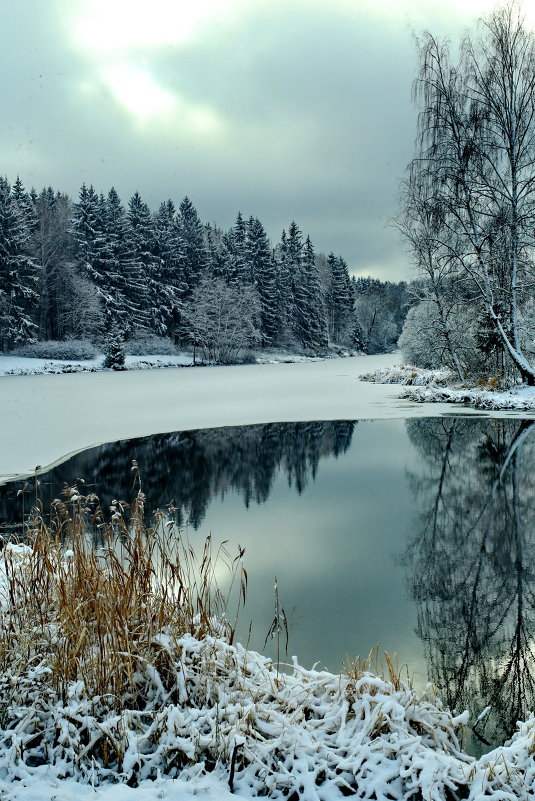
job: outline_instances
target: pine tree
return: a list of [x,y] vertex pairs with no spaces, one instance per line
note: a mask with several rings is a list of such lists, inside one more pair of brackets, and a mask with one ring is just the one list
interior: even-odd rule
[[299,279],[295,284],[295,302],[294,323],[296,336],[304,347],[317,352],[324,350],[328,341],[326,320],[320,286],[319,272],[316,263],[314,251],[310,238],[307,238],[304,249]]
[[92,185],[88,188],[84,182],[80,190],[78,203],[74,204],[74,210],[72,224],[75,243],[76,263],[80,274],[93,282],[93,259],[97,248],[102,226],[99,219],[99,202],[98,197]]
[[229,284],[238,287],[252,282],[251,272],[247,257],[247,229],[242,216],[241,212],[238,212],[235,225],[228,234],[226,241],[228,256],[227,279]]
[[37,222],[34,203],[32,199],[31,193],[27,193],[19,176],[18,175],[16,180],[12,187],[12,195],[19,210],[24,224],[30,234],[36,229]]
[[145,287],[146,297],[146,309],[147,323],[154,332],[161,336],[167,336],[169,332],[169,321],[173,314],[173,310],[170,305],[161,280],[160,261],[158,256],[153,217],[148,206],[142,199],[137,191],[128,202],[127,216],[128,226],[134,261],[139,271]]
[[266,233],[259,219],[251,219],[248,224],[248,234],[247,247],[251,269],[260,304],[260,330],[263,346],[274,343],[280,332],[280,319],[278,313],[277,268]]
[[278,344],[283,345],[289,344],[292,340],[293,301],[292,280],[288,255],[288,238],[285,230],[282,230],[281,240],[275,251],[275,258],[277,269],[277,297],[278,315],[280,323],[280,332],[278,340]]
[[205,240],[204,229],[197,212],[190,199],[186,195],[179,207],[178,221],[181,238],[181,262],[188,296],[204,275],[208,266],[209,260]]
[[32,238],[34,257],[40,269],[40,301],[39,330],[41,339],[61,339],[74,335],[71,325],[73,318],[73,306],[76,296],[76,277],[72,267],[73,255],[73,239],[70,226],[72,211],[72,205],[68,196],[59,193],[48,187],[32,199],[36,223]]
[[160,205],[154,221],[154,231],[156,246],[156,254],[159,260],[158,275],[156,280],[164,296],[167,292],[167,297],[163,302],[162,314],[167,330],[167,335],[176,340],[180,337],[181,317],[181,310],[184,300],[188,294],[188,284],[186,280],[183,255],[184,245],[180,225],[173,202],[169,200]]
[[80,193],[80,202],[76,204],[74,224],[82,272],[94,285],[98,295],[107,333],[116,327],[124,337],[146,327],[146,291],[139,266],[136,262],[125,211],[116,190],[112,188],[106,198],[102,195],[98,197],[91,186],[88,190],[84,185]]
[[18,344],[35,341],[37,335],[38,289],[39,273],[38,268],[31,256],[29,220],[25,210],[16,199],[7,180],[2,178],[0,182],[0,349],[5,351]]
[[330,253],[328,259],[330,282],[327,298],[329,333],[331,340],[336,343],[346,342],[353,335],[353,292],[346,262],[340,257],[336,258],[333,253]]
[[228,271],[229,254],[225,242],[225,236],[220,228],[210,224],[205,224],[205,238],[208,255],[208,268],[211,275],[215,278],[226,280]]

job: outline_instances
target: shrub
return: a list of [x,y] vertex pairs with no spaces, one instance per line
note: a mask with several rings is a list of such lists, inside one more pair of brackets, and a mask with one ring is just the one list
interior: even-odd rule
[[31,358],[53,359],[64,360],[91,360],[98,356],[98,351],[92,343],[87,340],[68,340],[64,341],[52,340],[47,340],[28,344],[17,348],[11,352],[15,355]]
[[177,348],[169,338],[148,334],[147,335],[134,338],[124,343],[124,350],[127,355],[143,356],[150,355],[177,355]]
[[247,350],[242,352],[237,356],[236,361],[237,364],[256,364],[256,353],[251,350]]

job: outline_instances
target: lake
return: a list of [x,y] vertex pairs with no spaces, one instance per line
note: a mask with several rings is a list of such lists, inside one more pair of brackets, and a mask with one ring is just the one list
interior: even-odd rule
[[[170,508],[192,543],[199,543],[211,532],[215,541],[244,546],[250,589],[239,632],[243,642],[250,636],[250,646],[261,651],[273,616],[275,576],[289,623],[289,653],[306,666],[317,663],[335,672],[347,658],[366,657],[374,645],[397,656],[399,666],[409,665],[404,672],[419,688],[432,681],[446,704],[459,712],[468,707],[476,717],[489,705],[494,711],[477,722],[471,748],[475,752],[504,740],[535,703],[535,530],[534,523],[535,422],[530,421],[451,416],[408,420],[283,423],[179,432],[111,443],[82,452],[40,477],[38,492],[46,508],[66,483],[99,495],[105,509],[116,498],[129,501],[133,495],[132,459],[137,461],[148,510]],[[17,524],[36,496],[32,480],[0,486],[0,521],[5,529]],[[268,641],[267,650],[274,655],[275,643]]]

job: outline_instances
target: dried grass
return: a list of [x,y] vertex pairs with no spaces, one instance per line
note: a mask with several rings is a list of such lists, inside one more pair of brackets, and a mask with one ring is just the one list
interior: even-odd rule
[[[159,511],[148,527],[144,521],[144,497],[140,490],[130,510],[125,503],[113,502],[110,521],[105,523],[96,496],[81,496],[76,488],[66,488],[64,500],[55,502],[50,524],[46,524],[39,509],[35,510],[25,532],[29,546],[7,547],[3,559],[5,577],[0,622],[0,670],[11,675],[25,672],[30,663],[46,658],[53,690],[66,700],[72,682],[83,682],[87,697],[106,697],[108,708],[144,708],[148,682],[161,683],[170,690],[176,683],[175,655],[164,649],[156,636],[164,632],[172,642],[188,633],[200,638],[207,635],[222,636],[232,643],[240,606],[245,601],[247,574],[241,560],[241,548],[233,559],[223,544],[216,549],[208,536],[198,553],[183,533]],[[223,593],[216,577],[224,566],[229,590]],[[92,534],[97,535],[101,546],[96,548]]]

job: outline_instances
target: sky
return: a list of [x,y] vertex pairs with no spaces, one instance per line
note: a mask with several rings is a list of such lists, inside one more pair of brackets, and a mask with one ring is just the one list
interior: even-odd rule
[[456,41],[467,28],[475,28],[477,18],[495,5],[489,0],[101,0],[0,0],[0,61],[3,78],[0,88],[0,172],[13,182],[18,174],[28,189],[51,185],[76,199],[83,181],[106,193],[114,185],[124,202],[137,190],[154,211],[168,197],[178,203],[187,194],[204,220],[228,229],[239,212],[261,218],[274,244],[293,219],[320,252],[342,254],[352,273],[396,281],[412,277],[407,254],[390,221],[395,212],[400,179],[413,153],[416,115],[409,96],[417,64],[416,36],[426,29]]

